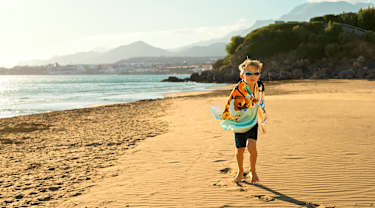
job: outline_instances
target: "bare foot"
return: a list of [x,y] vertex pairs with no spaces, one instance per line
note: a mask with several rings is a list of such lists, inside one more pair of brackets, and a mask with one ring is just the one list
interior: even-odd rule
[[253,172],[253,171],[249,173],[251,173],[250,178],[251,176],[251,183],[255,183],[259,182],[259,178],[254,170],[254,172]]
[[241,181],[243,177],[243,172],[238,172],[234,180],[232,180],[236,183],[242,182]]

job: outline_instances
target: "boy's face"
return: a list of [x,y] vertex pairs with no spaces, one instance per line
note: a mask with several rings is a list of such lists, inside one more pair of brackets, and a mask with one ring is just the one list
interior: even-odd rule
[[[246,80],[246,83],[252,84],[256,83],[259,79],[261,75],[260,76],[261,71],[256,67],[251,65],[249,66],[248,66],[244,69],[243,78],[245,82]],[[259,72],[259,75],[254,75],[255,72]],[[250,75],[245,72],[250,72],[253,73],[249,76]]]

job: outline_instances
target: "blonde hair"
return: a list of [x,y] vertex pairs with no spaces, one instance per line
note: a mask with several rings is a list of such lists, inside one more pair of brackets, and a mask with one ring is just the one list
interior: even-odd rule
[[247,57],[245,61],[239,65],[240,74],[243,74],[244,73],[244,69],[249,66],[253,66],[260,70],[261,72],[263,64],[264,63],[259,62],[261,61],[256,60],[252,60]]

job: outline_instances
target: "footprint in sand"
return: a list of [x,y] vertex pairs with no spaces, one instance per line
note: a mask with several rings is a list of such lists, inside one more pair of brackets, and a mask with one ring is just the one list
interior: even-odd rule
[[221,187],[227,187],[228,186],[225,182],[221,181],[217,181],[217,182],[212,184],[212,186]]
[[[335,208],[335,206],[328,206],[320,205],[315,203],[309,202],[301,202],[296,205],[303,205],[303,207],[312,208]],[[258,199],[263,201],[266,202],[270,202],[280,198],[279,196],[263,195],[252,195],[252,197],[258,198]],[[287,199],[286,201],[288,201]]]
[[230,172],[231,170],[231,168],[224,168],[220,170],[221,173],[226,174]]
[[275,199],[276,198],[270,195],[251,195],[254,197],[259,199],[260,200],[267,202],[274,201]]

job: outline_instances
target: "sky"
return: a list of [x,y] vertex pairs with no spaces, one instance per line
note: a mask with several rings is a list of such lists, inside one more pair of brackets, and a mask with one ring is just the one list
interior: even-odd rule
[[[94,50],[100,51],[131,43],[140,40],[144,41],[156,47],[170,49],[196,42],[221,37],[232,31],[249,27],[257,20],[268,19],[276,19],[290,11],[296,6],[306,2],[317,2],[321,0],[186,0],[55,0],[0,0],[0,67],[11,67],[22,61],[34,59],[47,59],[54,56]],[[366,0],[345,0],[353,3]]]

